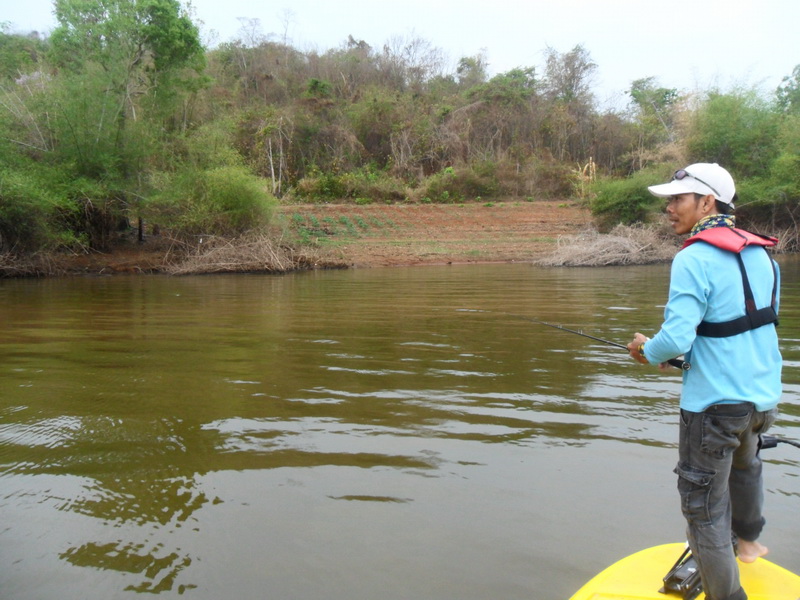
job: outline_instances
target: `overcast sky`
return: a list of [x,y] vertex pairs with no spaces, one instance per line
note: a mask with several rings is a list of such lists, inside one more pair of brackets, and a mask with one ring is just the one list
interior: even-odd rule
[[[547,46],[564,54],[580,43],[598,66],[593,87],[600,103],[624,104],[624,92],[635,79],[654,76],[660,85],[688,91],[716,86],[726,90],[735,85],[755,86],[772,92],[800,61],[800,0],[402,0],[192,0],[192,4],[206,44],[228,41],[242,36],[242,24],[257,19],[262,33],[277,40],[287,39],[296,49],[323,51],[341,46],[350,35],[377,48],[393,37],[421,37],[445,52],[452,72],[459,58],[485,52],[491,75],[522,66],[533,66],[541,73]],[[0,22],[11,23],[14,32],[49,31],[55,26],[51,0],[0,0]]]

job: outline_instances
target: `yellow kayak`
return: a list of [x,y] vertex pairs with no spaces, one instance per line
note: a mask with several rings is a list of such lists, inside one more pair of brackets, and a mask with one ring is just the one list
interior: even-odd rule
[[[663,588],[663,580],[685,548],[685,544],[673,543],[654,547],[633,554],[615,563],[597,575],[572,596],[571,600],[679,600],[682,596],[675,592],[667,594],[658,591]],[[789,571],[761,557],[754,562],[746,564],[739,562],[740,578],[749,600],[800,600],[800,576]],[[700,593],[695,600],[705,600],[705,594]]]

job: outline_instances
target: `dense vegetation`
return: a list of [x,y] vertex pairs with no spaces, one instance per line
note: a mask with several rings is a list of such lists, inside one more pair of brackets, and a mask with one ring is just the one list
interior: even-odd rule
[[12,33],[6,24],[0,42],[0,252],[20,254],[57,249],[106,249],[121,228],[151,224],[184,239],[206,234],[233,235],[267,226],[277,201],[454,202],[510,196],[527,199],[572,198],[589,203],[602,225],[645,221],[659,203],[646,193],[645,185],[668,177],[674,166],[696,161],[717,161],[730,169],[738,180],[744,215],[775,228],[792,229],[800,195],[800,64],[768,98],[753,89],[712,90],[692,95],[661,87],[653,76],[632,82],[626,111],[599,110],[591,86],[595,66],[587,49],[577,46],[565,54],[547,48],[543,68],[521,67],[490,77],[484,55],[462,57],[453,73],[444,70],[443,52],[422,39],[392,39],[379,49],[352,37],[337,48],[320,53],[299,51],[288,42],[268,39],[254,27],[244,28],[241,39],[208,50],[202,46],[195,23],[178,0],[54,0],[58,27],[47,37]]

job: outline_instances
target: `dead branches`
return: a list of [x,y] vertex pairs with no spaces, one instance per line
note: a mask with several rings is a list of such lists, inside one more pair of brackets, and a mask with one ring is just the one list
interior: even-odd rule
[[599,266],[648,264],[671,261],[678,249],[675,239],[668,237],[661,232],[660,228],[644,226],[625,226],[619,225],[607,234],[590,231],[574,236],[559,238],[556,250],[551,255],[535,262],[541,266]]
[[255,272],[284,273],[313,265],[313,260],[304,255],[299,256],[291,249],[281,245],[268,235],[257,234],[233,239],[214,237],[207,237],[200,240],[195,249],[184,256],[177,262],[166,267],[165,272],[176,275]]

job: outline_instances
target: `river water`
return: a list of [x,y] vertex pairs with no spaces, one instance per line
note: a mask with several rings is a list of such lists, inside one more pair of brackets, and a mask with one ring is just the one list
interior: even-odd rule
[[[538,318],[623,343],[637,329],[650,334],[659,326],[668,279],[668,266],[586,269],[544,269],[518,264],[309,272],[282,276],[245,275],[197,277],[136,276],[0,281],[0,597],[17,600],[124,599],[139,593],[200,599],[513,599],[564,600],[609,563],[644,547],[684,540],[675,482],[678,375],[633,363],[622,350],[519,318]],[[764,538],[774,562],[800,572],[800,450],[783,444],[765,451],[768,526]],[[774,434],[800,441],[800,261],[785,258],[781,331],[786,393]]]

